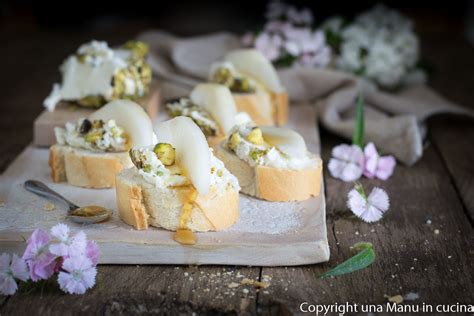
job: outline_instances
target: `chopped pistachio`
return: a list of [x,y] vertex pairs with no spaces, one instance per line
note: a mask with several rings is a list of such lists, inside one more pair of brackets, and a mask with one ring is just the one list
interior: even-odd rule
[[214,72],[213,76],[212,81],[231,87],[234,83],[234,79],[231,72],[229,68],[224,67],[220,67]]
[[236,132],[230,136],[228,143],[228,147],[233,150],[236,148],[241,141],[241,136]]
[[246,138],[247,138],[247,140],[253,144],[258,145],[263,145],[264,143],[263,135],[261,129],[257,127],[254,127],[251,132],[250,132]]
[[145,165],[144,165],[142,169],[143,171],[147,172],[151,172],[152,168],[153,167],[149,164]]
[[126,49],[130,50],[136,55],[143,58],[144,57],[148,54],[149,49],[148,45],[144,42],[139,41],[135,41],[131,40],[132,41],[128,41],[122,46]]
[[91,95],[93,96],[87,96],[82,98],[77,101],[79,105],[86,107],[98,107],[102,106],[105,102],[105,100],[103,96],[95,95]]
[[143,166],[143,161],[141,153],[137,150],[131,149],[129,151],[129,155],[132,162],[138,169],[141,169]]
[[92,125],[93,128],[98,129],[103,128],[104,124],[104,121],[100,119],[98,120],[93,120]]
[[265,150],[254,149],[250,151],[250,158],[255,161],[257,162],[266,154],[266,150]]
[[186,116],[192,119],[200,128],[206,137],[213,136],[217,135],[218,126],[210,115],[205,110],[193,103],[187,98],[182,98],[170,101],[166,104],[166,108],[169,115],[173,117],[180,116]]
[[217,175],[218,177],[222,177],[223,175],[223,169],[222,171],[221,169],[217,171]]
[[85,141],[91,143],[95,143],[102,138],[103,132],[102,130],[91,130],[85,137]]
[[154,148],[153,150],[156,155],[161,162],[166,166],[169,166],[175,163],[175,148],[173,148],[171,144],[165,143],[158,143]]

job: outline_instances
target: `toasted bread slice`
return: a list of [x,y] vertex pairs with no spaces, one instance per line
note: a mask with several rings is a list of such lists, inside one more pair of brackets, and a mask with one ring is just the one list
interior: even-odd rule
[[238,112],[247,112],[256,125],[267,126],[271,126],[276,125],[281,126],[286,124],[288,120],[288,96],[287,92],[277,93],[272,92],[268,94],[264,93],[234,93],[232,94],[234,98]]
[[84,149],[80,149],[69,146],[61,145],[54,145],[50,147],[49,158],[49,164],[51,168],[52,178],[54,182],[67,182],[71,185],[88,188],[110,188],[115,186],[115,178],[116,174],[125,168],[131,167],[132,163],[127,152],[110,153],[102,152],[94,152]]
[[[149,225],[174,231],[178,229],[183,206],[187,197],[193,189],[192,185],[163,188],[158,188],[147,182],[141,177],[136,168],[130,168],[118,173],[116,180],[116,196],[120,219],[139,230],[147,229]],[[187,228],[195,232],[216,231],[222,230],[231,226],[239,220],[239,193],[230,186],[222,190],[212,187],[207,195],[198,194],[194,202],[190,217],[187,223]]]
[[287,169],[283,169],[259,165],[252,167],[232,152],[220,145],[216,148],[215,155],[224,162],[226,168],[237,177],[241,188],[241,192],[262,199],[270,201],[299,201],[307,199],[320,194],[322,177],[322,161],[319,159],[315,166],[299,170]]

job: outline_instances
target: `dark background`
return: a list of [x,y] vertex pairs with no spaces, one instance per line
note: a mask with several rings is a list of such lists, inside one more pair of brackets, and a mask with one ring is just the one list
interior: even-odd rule
[[[122,25],[132,23],[136,26],[158,28],[165,29],[180,35],[188,35],[225,29],[236,32],[241,32],[259,27],[262,21],[267,1],[208,1],[114,1],[106,2],[87,0],[65,1],[33,1],[17,0],[2,2],[0,6],[1,28],[13,32],[18,32],[28,30],[73,30],[77,29],[106,30],[119,30]],[[417,28],[423,31],[434,31],[441,30],[465,34],[467,26],[474,23],[474,3],[470,1],[383,1],[387,6],[396,8],[417,21]],[[299,7],[308,7],[312,9],[317,23],[323,21],[326,17],[336,14],[350,17],[357,13],[370,8],[381,1],[289,1]]]

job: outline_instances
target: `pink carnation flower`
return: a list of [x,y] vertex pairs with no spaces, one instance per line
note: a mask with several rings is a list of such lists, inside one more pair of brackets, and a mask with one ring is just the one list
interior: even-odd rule
[[95,283],[95,279],[97,271],[90,259],[84,256],[77,257],[73,257],[65,259],[62,267],[64,271],[60,272],[58,276],[58,282],[62,290],[70,294],[84,294],[86,290],[93,287]]
[[92,241],[87,241],[87,245],[85,251],[85,256],[90,259],[93,265],[96,266],[98,263],[99,254],[100,254],[99,248],[96,242]]
[[69,236],[70,231],[68,226],[64,224],[60,223],[51,228],[51,235],[53,238],[49,247],[50,252],[58,256],[66,257],[77,256],[83,254],[86,250],[86,236],[84,232],[80,231],[75,235],[73,237]]
[[363,173],[366,177],[371,179],[375,177],[383,180],[387,180],[393,173],[396,163],[396,159],[392,156],[380,156],[374,144],[370,143],[365,146],[364,152],[365,158],[364,169]]
[[283,42],[281,37],[278,35],[273,35],[266,32],[261,32],[257,37],[255,41],[255,48],[258,50],[271,61],[278,59]]
[[25,262],[22,258],[15,254],[11,255],[4,253],[0,257],[0,293],[4,295],[12,295],[16,292],[18,287],[15,279],[18,279],[22,281],[27,281],[29,277],[29,273]]
[[36,229],[32,234],[28,240],[26,249],[23,258],[26,262],[29,268],[31,280],[36,281],[42,279],[47,279],[54,273],[55,265],[56,265],[55,260],[56,256],[52,254],[49,250],[49,244],[51,239],[49,235],[46,231],[40,229]]
[[355,181],[361,177],[363,171],[364,161],[364,155],[360,147],[353,145],[342,144],[337,146],[332,149],[332,157],[328,164],[328,168],[332,176],[347,182]]

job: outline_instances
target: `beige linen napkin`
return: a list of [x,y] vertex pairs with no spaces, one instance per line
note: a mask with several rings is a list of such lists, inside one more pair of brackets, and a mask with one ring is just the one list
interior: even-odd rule
[[[429,116],[439,113],[454,113],[474,116],[473,112],[451,103],[425,85],[414,85],[394,93],[388,93],[377,89],[352,75],[338,71],[303,68],[290,68],[278,71],[280,78],[288,91],[291,102],[309,102],[317,105],[319,120],[327,129],[349,140],[351,139],[354,124],[355,102],[359,91],[363,93],[366,101],[365,121],[365,142],[373,141],[383,154],[392,154],[401,162],[412,166],[422,155],[422,143],[425,132],[424,122]],[[149,31],[139,35],[139,39],[148,43],[151,49],[150,60],[153,71],[163,82],[162,86],[164,99],[187,95],[195,84],[207,79],[210,65],[224,56],[227,52],[240,46],[239,39],[236,35],[224,32],[184,39],[175,37],[170,34],[159,31]]]

